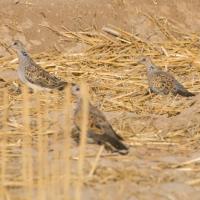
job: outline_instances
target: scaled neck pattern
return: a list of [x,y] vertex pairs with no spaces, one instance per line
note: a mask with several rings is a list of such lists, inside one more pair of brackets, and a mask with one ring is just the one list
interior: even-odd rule
[[32,63],[32,59],[31,58],[25,50],[22,50],[18,52],[19,63],[21,67],[22,66],[27,67],[30,63],[31,61]]
[[155,65],[150,61],[147,63],[146,62],[147,72],[149,74],[151,74],[155,72],[156,70],[157,72],[157,69]]
[[[78,109],[82,109],[83,105],[83,98],[81,97],[77,97],[76,104],[76,108]],[[89,111],[92,105],[90,102],[91,101],[88,101]]]
[[80,97],[76,97],[75,104],[76,104],[75,109],[75,110],[79,110],[81,106],[82,102],[82,99]]

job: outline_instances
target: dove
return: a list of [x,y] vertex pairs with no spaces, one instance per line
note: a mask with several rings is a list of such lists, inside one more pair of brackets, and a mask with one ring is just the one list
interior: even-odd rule
[[54,75],[45,70],[39,65],[35,62],[27,52],[24,46],[21,41],[17,40],[15,40],[11,46],[16,52],[18,56],[19,61],[19,65],[17,71],[20,80],[29,87],[36,91],[39,90],[48,90],[48,91],[56,89],[59,90],[63,90],[68,83],[66,81],[62,80]]
[[[97,143],[95,144],[103,145],[114,152],[118,152],[120,154],[126,154],[130,151],[128,151],[128,147],[124,144],[123,143],[123,138],[116,133],[109,122],[108,121],[103,113],[89,102],[88,126],[87,136],[90,143]],[[73,84],[72,87],[72,94],[77,98],[75,111],[74,112],[74,121],[75,125],[79,131],[80,132],[82,108],[82,100],[80,92],[80,88],[77,84]],[[79,136],[76,131],[76,136],[75,136],[79,141]]]
[[163,71],[157,68],[148,56],[140,58],[138,62],[145,65],[147,69],[147,77],[150,91],[153,93],[164,95],[168,95],[170,93],[174,94],[172,95],[176,95],[178,94],[185,97],[195,96],[196,95],[190,92],[180,83],[175,79],[173,75],[172,75],[168,72]]

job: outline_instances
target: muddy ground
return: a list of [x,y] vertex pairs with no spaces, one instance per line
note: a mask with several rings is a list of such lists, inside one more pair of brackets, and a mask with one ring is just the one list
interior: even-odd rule
[[[101,93],[101,99],[93,92],[92,96],[95,104],[101,108],[113,125],[124,137],[126,142],[130,147],[130,152],[128,156],[114,155],[104,152],[98,164],[97,169],[93,177],[85,181],[82,199],[100,199],[147,200],[156,199],[161,200],[190,199],[198,200],[200,196],[199,155],[200,151],[199,144],[199,128],[200,116],[199,112],[200,104],[198,90],[196,90],[197,96],[193,98],[169,97],[152,96],[150,102],[146,106],[157,106],[161,107],[164,102],[172,109],[176,109],[175,114],[170,115],[162,110],[162,116],[150,109],[146,113],[136,112],[129,112],[125,109],[102,106],[100,102],[104,96]],[[47,60],[51,63],[59,62],[49,58],[43,58],[41,52],[45,55],[56,50],[57,54],[76,53],[84,52],[86,46],[75,41],[61,40],[60,36],[46,27],[48,25],[59,29],[63,27],[73,32],[93,30],[101,32],[103,27],[110,24],[132,33],[137,36],[151,42],[167,40],[166,38],[147,16],[151,15],[171,21],[185,33],[198,33],[200,29],[200,15],[199,10],[200,2],[193,0],[174,0],[170,1],[160,0],[102,0],[84,0],[80,1],[72,0],[65,1],[61,0],[55,1],[37,0],[33,1],[25,0],[0,0],[0,50],[1,62],[0,77],[9,82],[17,81],[16,69],[15,54],[5,49],[13,39],[20,39],[34,56],[38,62],[42,59],[41,63]],[[6,195],[2,195],[1,199],[22,200],[25,188],[16,185],[11,182],[2,183],[2,188],[6,188]],[[89,145],[87,153],[94,156],[86,158],[86,173],[88,173],[98,148]],[[50,137],[50,141],[54,143],[49,150],[56,149],[61,152],[62,138],[55,141]],[[14,147],[9,150],[18,155],[19,147]],[[101,69],[91,69],[92,73],[101,74]],[[12,173],[19,167],[11,162]],[[15,142],[21,141],[21,136],[17,134]],[[79,71],[80,67],[70,68],[68,70]],[[12,105],[16,105],[21,97],[17,98]],[[95,84],[97,80],[91,78],[90,83]],[[178,109],[179,104],[185,104],[184,108]],[[138,101],[137,97],[132,96],[132,101]],[[74,155],[78,146],[73,145]],[[53,160],[62,164],[62,160]],[[10,68],[7,72],[3,67]],[[126,127],[130,128],[128,132],[125,131]],[[54,113],[49,112],[50,118]],[[14,127],[12,119],[10,124]],[[188,79],[193,77],[188,74]],[[59,183],[54,186],[59,188]],[[191,91],[193,86],[189,84]],[[53,198],[47,195],[49,200]],[[141,82],[145,85],[147,81]],[[145,76],[141,75],[140,80]],[[1,138],[6,137],[1,134]]]

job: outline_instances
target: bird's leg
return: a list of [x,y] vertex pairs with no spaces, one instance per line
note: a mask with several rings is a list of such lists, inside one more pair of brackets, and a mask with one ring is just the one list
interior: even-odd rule
[[144,96],[146,96],[150,94],[149,90],[146,90],[144,94]]
[[32,94],[37,92],[38,91],[31,88],[28,88],[30,94],[31,93]]
[[147,89],[144,95],[146,96],[147,95],[151,95],[153,92],[151,88],[148,88],[148,91]]

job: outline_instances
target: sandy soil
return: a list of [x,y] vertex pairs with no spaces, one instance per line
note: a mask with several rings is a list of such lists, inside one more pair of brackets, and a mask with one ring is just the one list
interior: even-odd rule
[[[169,2],[168,1],[152,0],[143,0],[139,2],[136,0],[128,1],[130,0],[86,0],[82,1],[70,0],[66,1],[62,0],[55,1],[53,0],[45,1],[35,0],[34,2],[30,0],[0,0],[0,18],[1,22],[0,29],[0,35],[1,43],[9,44],[14,38],[20,39],[33,51],[46,51],[52,48],[56,45],[60,47],[62,51],[66,51],[66,46],[69,47],[74,44],[64,41],[60,42],[58,36],[41,25],[48,25],[59,28],[63,26],[70,30],[75,31],[94,29],[101,30],[103,26],[111,24],[133,33],[149,40],[160,40],[164,39],[163,36],[151,21],[147,20],[146,14],[151,14],[156,16],[161,19],[166,18],[166,20],[173,21],[186,32],[196,32],[200,31],[200,14],[198,9],[200,5],[200,2],[194,0],[192,1],[173,0]],[[5,55],[5,49],[0,47],[0,55]]]
[[[91,180],[86,181],[83,192],[83,199],[101,199],[104,195],[104,199],[143,200],[157,199],[162,200],[187,199],[198,200],[200,195],[199,183],[200,183],[198,160],[189,162],[188,161],[199,157],[199,136],[197,132],[200,116],[198,111],[200,107],[199,95],[192,99],[182,100],[185,104],[190,105],[175,116],[170,117],[166,115],[159,116],[151,113],[147,116],[134,113],[106,112],[106,114],[112,123],[118,128],[118,118],[124,119],[127,123],[134,124],[133,136],[128,135],[127,139],[129,142],[131,137],[136,138],[129,144],[131,148],[129,156],[120,156],[118,155],[110,156],[106,154],[101,158],[96,172]],[[10,55],[3,46],[9,45],[13,39],[21,39],[32,53],[47,52],[55,48],[65,52],[73,51],[80,52],[85,48],[75,42],[67,41],[61,41],[59,36],[42,25],[48,25],[59,29],[63,26],[72,31],[90,30],[94,29],[101,31],[102,27],[106,25],[111,24],[138,35],[146,40],[156,41],[166,39],[144,14],[154,14],[160,18],[166,18],[174,22],[186,32],[200,32],[200,15],[199,10],[200,2],[193,0],[188,1],[143,0],[139,1],[135,0],[80,0],[82,1],[70,0],[66,1],[62,0],[39,0],[32,1],[28,0],[0,0],[0,35],[1,41],[0,56]],[[19,187],[9,187],[8,185],[7,190],[12,200],[22,200],[24,189]],[[16,74],[12,70],[1,73],[1,78],[11,81],[16,80]],[[57,140],[55,145],[48,148],[58,149],[62,144],[62,140]],[[177,130],[183,129],[187,130],[184,135],[177,135]],[[88,154],[96,152],[99,148],[90,147]],[[90,165],[94,158],[87,157],[86,161],[86,165]],[[17,154],[19,149],[12,149]],[[144,134],[148,141],[143,140]],[[174,130],[176,134],[172,136]],[[192,134],[193,140],[190,139]],[[48,199],[52,200],[49,195]]]

